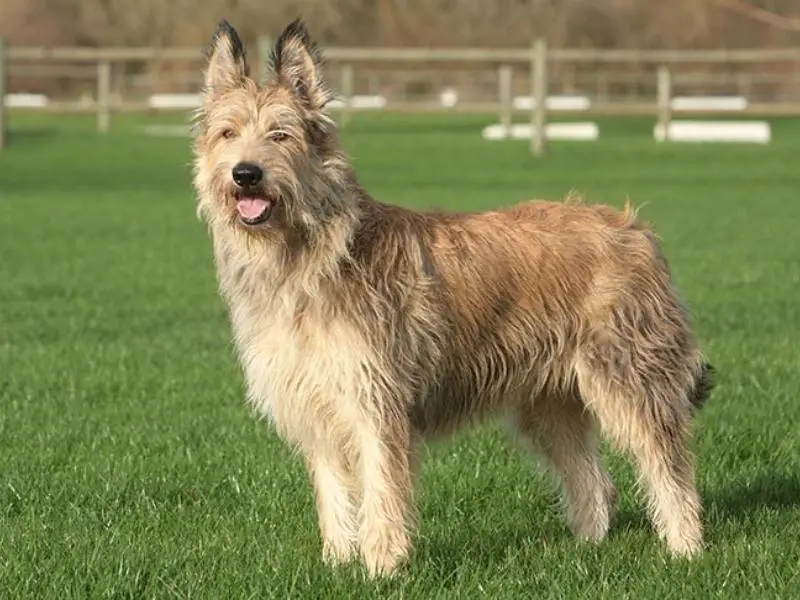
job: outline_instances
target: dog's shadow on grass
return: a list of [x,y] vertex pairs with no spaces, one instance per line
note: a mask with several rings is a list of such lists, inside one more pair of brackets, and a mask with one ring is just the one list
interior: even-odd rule
[[[421,549],[427,557],[427,562],[436,564],[443,577],[451,576],[466,565],[481,568],[491,567],[505,561],[509,555],[539,551],[541,547],[550,543],[560,544],[573,537],[556,508],[549,518],[539,521],[529,512],[530,507],[521,506],[491,522],[491,526],[474,524],[453,536],[432,535],[424,541]],[[763,523],[759,524],[759,517],[765,509],[788,509],[800,507],[800,474],[788,473],[765,473],[753,479],[735,481],[724,489],[707,489],[701,491],[704,504],[704,519],[709,525],[706,529],[707,540],[713,544],[721,542],[727,527],[733,525],[738,531],[750,521],[754,527],[763,527]],[[642,498],[639,494],[635,506],[621,506],[609,534],[610,541],[627,531],[652,531],[652,526]]]
[[753,479],[736,481],[723,490],[709,490],[704,494],[707,512],[713,520],[722,523],[733,523],[740,524],[748,521],[750,517],[766,509],[787,509],[800,507],[800,473],[766,472]]
[[[502,568],[509,562],[527,562],[553,546],[575,545],[577,550],[590,547],[575,538],[568,527],[563,509],[555,503],[556,493],[540,496],[532,503],[523,500],[500,511],[492,512],[491,518],[486,518],[477,512],[471,516],[463,513],[459,515],[460,523],[452,529],[442,530],[442,525],[427,528],[424,523],[416,551],[418,557],[414,560],[436,571],[441,582],[473,576],[468,572],[475,569],[482,571]],[[620,509],[611,536],[619,529],[648,527],[647,515],[642,511]]]
[[492,529],[484,527],[466,527],[453,536],[432,535],[419,544],[419,564],[426,564],[426,569],[434,568],[438,573],[437,579],[442,581],[452,577],[457,577],[460,571],[471,568],[486,569],[503,563],[510,554],[526,553],[533,546],[540,545],[553,537],[550,530],[546,530],[535,523],[530,523],[527,528],[517,527],[510,523],[504,521],[496,523],[496,527]]

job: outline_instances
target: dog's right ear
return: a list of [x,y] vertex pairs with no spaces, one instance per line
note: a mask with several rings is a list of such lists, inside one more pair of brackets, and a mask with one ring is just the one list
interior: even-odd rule
[[207,98],[212,98],[237,87],[241,86],[249,75],[249,69],[246,58],[244,45],[237,31],[227,20],[222,20],[219,25],[206,52],[207,60],[205,75],[205,94]]

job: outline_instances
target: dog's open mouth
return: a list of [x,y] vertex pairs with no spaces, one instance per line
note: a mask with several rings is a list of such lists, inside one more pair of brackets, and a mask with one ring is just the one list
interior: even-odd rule
[[242,190],[236,193],[236,208],[239,214],[240,220],[247,225],[257,225],[266,222],[270,217],[275,204],[275,198],[262,192],[246,190]]

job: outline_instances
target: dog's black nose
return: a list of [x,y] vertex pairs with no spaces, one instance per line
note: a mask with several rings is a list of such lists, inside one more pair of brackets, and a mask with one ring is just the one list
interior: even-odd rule
[[242,162],[235,165],[232,170],[232,176],[235,183],[240,186],[245,187],[253,187],[257,185],[262,181],[263,175],[263,171],[260,166],[252,163]]

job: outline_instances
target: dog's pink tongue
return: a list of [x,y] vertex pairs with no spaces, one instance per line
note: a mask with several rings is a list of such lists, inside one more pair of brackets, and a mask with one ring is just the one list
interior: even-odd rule
[[239,199],[236,204],[237,210],[239,211],[240,215],[248,219],[254,219],[259,217],[267,208],[269,203],[266,199],[260,198],[255,198],[245,197]]

